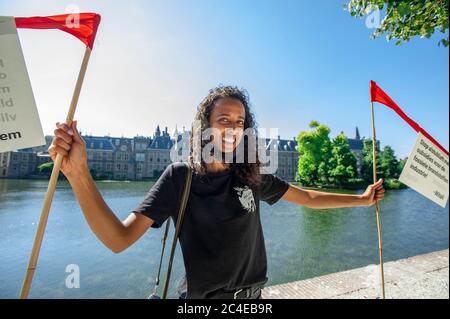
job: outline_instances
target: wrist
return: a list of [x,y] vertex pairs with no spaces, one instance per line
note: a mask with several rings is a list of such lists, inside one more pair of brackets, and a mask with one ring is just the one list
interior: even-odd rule
[[357,205],[360,206],[368,206],[368,200],[364,194],[360,194],[362,195],[357,195]]
[[70,183],[71,180],[87,177],[90,177],[90,170],[88,165],[87,162],[81,164],[76,166],[76,167],[66,174],[65,174]]

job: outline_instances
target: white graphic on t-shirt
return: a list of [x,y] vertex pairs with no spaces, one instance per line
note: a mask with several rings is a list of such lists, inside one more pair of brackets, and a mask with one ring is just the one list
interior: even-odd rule
[[243,187],[234,187],[234,188],[237,192],[237,194],[241,203],[241,204],[245,210],[249,213],[253,212],[256,208],[255,200],[254,199],[252,190],[251,190],[247,185]]

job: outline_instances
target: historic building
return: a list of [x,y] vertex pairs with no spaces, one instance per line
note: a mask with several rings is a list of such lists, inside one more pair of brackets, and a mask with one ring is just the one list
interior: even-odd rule
[[363,157],[364,137],[361,140],[359,132],[358,127],[356,127],[355,132],[355,137],[353,138],[348,138],[348,141],[350,149],[355,155],[357,163],[357,173],[360,178],[361,174],[362,165]]
[[279,135],[277,139],[266,139],[265,143],[267,151],[271,150],[277,150],[278,154],[278,159],[276,175],[283,179],[287,181],[294,181],[298,166],[298,159],[297,142],[295,139],[289,140],[280,139]]
[[32,150],[25,150],[4,153],[0,153],[0,178],[4,177],[13,178],[18,178],[29,177],[30,175],[37,174],[37,167],[42,164],[51,161],[49,154],[37,153]]
[[[156,179],[171,162],[171,151],[183,144],[186,149],[190,133],[184,129],[180,133],[175,127],[175,132],[170,136],[166,126],[163,132],[158,125],[152,137],[137,136],[133,138],[83,135],[86,145],[89,167],[93,176],[100,179],[129,180],[139,180]],[[39,176],[38,166],[51,160],[47,152],[49,146],[52,140],[53,136],[46,136],[46,145],[39,147],[4,153],[0,153],[0,178],[27,178]],[[293,181],[297,172],[298,160],[297,142],[294,138],[290,140],[281,139],[278,135],[278,139],[265,139],[266,153],[277,149],[278,159],[276,175],[288,181]],[[357,157],[358,167],[359,173],[362,160],[363,139],[359,136],[358,127],[354,138],[348,138],[350,147]]]
[[29,148],[11,152],[0,153],[0,178],[22,178],[37,174],[37,167],[42,164],[51,161],[51,159],[47,152],[48,147],[52,140],[52,136],[46,136],[46,145],[34,148]]

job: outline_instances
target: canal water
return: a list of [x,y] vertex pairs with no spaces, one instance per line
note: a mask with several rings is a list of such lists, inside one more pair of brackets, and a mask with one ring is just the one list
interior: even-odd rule
[[[151,229],[129,249],[119,254],[114,254],[104,247],[90,230],[67,182],[60,180],[53,202],[38,264],[29,298],[146,298],[152,290],[158,266],[163,228]],[[378,263],[378,248],[375,207],[363,207],[315,210],[281,201],[271,206],[261,202],[261,216],[267,251],[269,285],[299,280]],[[47,182],[38,180],[10,180],[0,179],[0,298],[18,298],[36,230]],[[384,246],[385,262],[449,248],[449,207],[442,208],[410,189],[388,191],[380,204]],[[122,220],[139,204],[152,184],[151,182],[134,182],[100,181],[98,186],[107,203]],[[176,283],[184,271],[179,245],[175,257],[169,297],[176,297]],[[80,272],[80,288],[67,288],[66,279],[70,271],[70,265],[76,265]],[[166,254],[168,258],[172,234],[170,234]],[[164,282],[165,267],[164,263],[162,277]]]

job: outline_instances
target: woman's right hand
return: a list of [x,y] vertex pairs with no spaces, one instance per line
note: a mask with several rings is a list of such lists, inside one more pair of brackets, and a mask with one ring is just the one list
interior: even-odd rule
[[55,135],[49,148],[48,152],[52,160],[55,161],[57,154],[61,154],[63,158],[61,166],[61,170],[66,177],[85,171],[89,171],[87,161],[87,155],[85,143],[77,129],[77,121],[72,121],[71,126],[65,124],[56,123],[57,129],[53,130]]

